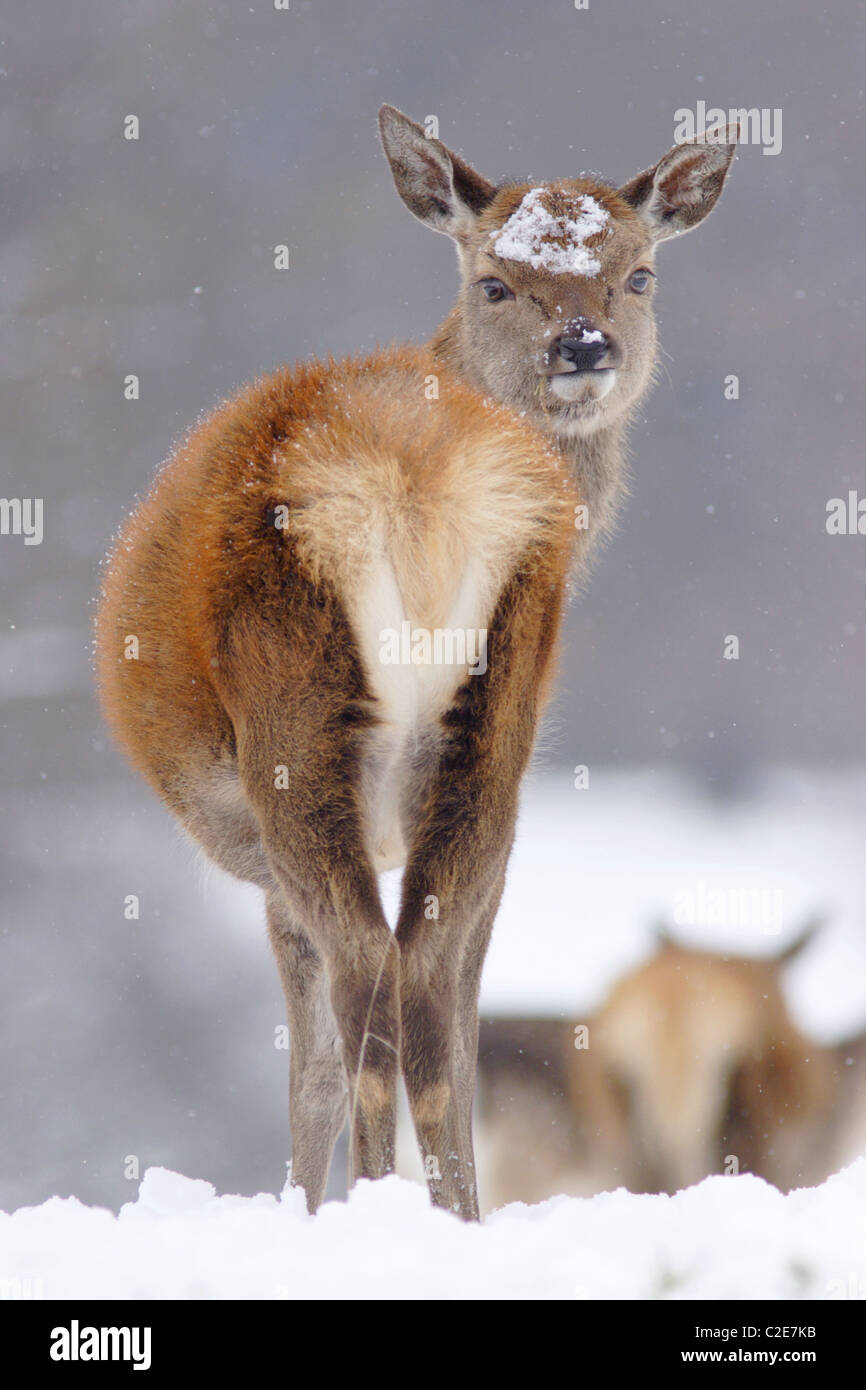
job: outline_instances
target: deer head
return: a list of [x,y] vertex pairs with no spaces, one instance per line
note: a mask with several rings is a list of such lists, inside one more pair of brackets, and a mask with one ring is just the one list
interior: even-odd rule
[[656,337],[653,307],[656,245],[695,228],[715,206],[733,158],[738,133],[735,127],[704,134],[694,142],[675,146],[656,164],[617,189],[594,178],[565,179],[543,184],[513,183],[494,185],[397,109],[386,105],[380,111],[381,137],[400,197],[418,219],[456,242],[461,272],[460,297],[433,344],[471,385],[519,411],[563,441],[589,436],[627,416],[648,386],[653,372]]

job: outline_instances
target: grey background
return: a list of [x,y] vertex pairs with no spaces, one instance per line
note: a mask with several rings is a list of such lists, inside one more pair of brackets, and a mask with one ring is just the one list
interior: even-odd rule
[[[132,500],[191,421],[246,380],[284,360],[427,336],[447,310],[457,278],[452,247],[414,222],[398,202],[374,132],[380,102],[439,118],[441,137],[491,177],[558,177],[592,169],[620,182],[658,158],[673,141],[675,109],[696,104],[783,108],[783,152],[743,147],[720,207],[706,227],[660,253],[659,311],[664,371],[633,432],[634,490],[617,536],[567,623],[557,715],[543,743],[546,762],[684,767],[712,797],[746,796],[755,769],[778,760],[838,769],[863,759],[865,539],[825,535],[826,499],[866,485],[862,456],[862,26],[854,0],[823,9],[801,1],[590,0],[589,11],[537,0],[291,3],[291,8],[168,0],[5,3],[0,64],[3,495],[45,498],[45,542],[0,538],[3,810],[3,1128],[0,1205],[41,1200],[55,1190],[115,1203],[131,1195],[120,1166],[130,1152],[247,1191],[278,1185],[285,1155],[285,1058],[269,1040],[283,1009],[260,931],[247,947],[203,917],[198,880],[167,818],[111,747],[92,699],[88,633],[101,556]],[[118,907],[126,893],[146,891],[146,919],[132,932]],[[272,247],[290,245],[292,270],[273,270]],[[140,374],[141,400],[123,401],[125,373]],[[740,662],[722,661],[723,637],[740,636]],[[140,141],[122,139],[128,112],[141,119]],[[740,401],[724,400],[723,378],[738,373]]]

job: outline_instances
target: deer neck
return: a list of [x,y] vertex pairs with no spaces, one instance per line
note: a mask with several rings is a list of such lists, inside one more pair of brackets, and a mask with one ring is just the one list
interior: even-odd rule
[[[585,435],[565,437],[546,427],[542,416],[535,423],[569,462],[582,499],[587,509],[587,529],[579,552],[583,560],[612,532],[619,507],[627,488],[625,449],[626,421],[620,418]],[[461,345],[459,305],[455,307],[432,336],[430,347],[437,359],[473,388],[485,394],[490,394],[490,388],[480,377]]]

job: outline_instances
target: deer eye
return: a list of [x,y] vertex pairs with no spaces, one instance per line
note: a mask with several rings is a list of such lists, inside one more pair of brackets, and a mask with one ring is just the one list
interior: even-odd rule
[[499,302],[509,299],[513,299],[514,295],[506,285],[501,281],[495,278],[489,277],[479,282],[487,300],[492,303]]
[[655,277],[653,272],[645,268],[641,268],[634,271],[630,276],[627,282],[627,288],[632,292],[638,294],[644,294]]

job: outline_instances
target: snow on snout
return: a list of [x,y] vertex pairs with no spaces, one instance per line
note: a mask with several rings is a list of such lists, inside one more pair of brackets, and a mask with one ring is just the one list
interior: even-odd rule
[[597,275],[601,267],[598,258],[586,244],[588,239],[604,231],[610,220],[610,214],[589,194],[578,195],[573,204],[574,216],[552,214],[542,201],[546,189],[539,187],[531,190],[524,196],[519,206],[498,231],[491,232],[494,253],[502,259],[526,263],[536,269],[544,269],[554,274],[571,274],[591,277]]

